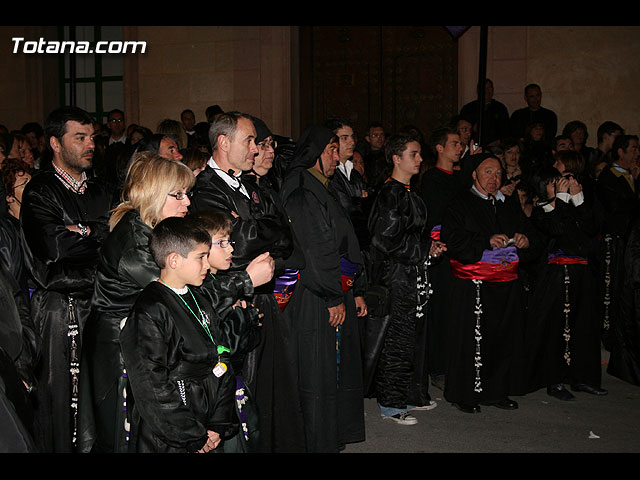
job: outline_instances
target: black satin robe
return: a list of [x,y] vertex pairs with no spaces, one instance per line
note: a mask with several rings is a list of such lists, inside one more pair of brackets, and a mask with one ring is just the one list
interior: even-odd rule
[[[523,324],[525,315],[523,303],[523,289],[519,280],[497,282],[483,281],[480,285],[481,307],[481,391],[475,391],[476,316],[474,312],[476,297],[476,286],[471,279],[462,279],[454,276],[449,301],[451,312],[450,323],[447,328],[448,354],[444,395],[448,402],[471,405],[502,400],[508,396],[522,394],[524,386]],[[535,253],[539,236],[534,232],[515,197],[507,197],[504,202],[496,201],[495,209],[490,200],[485,200],[468,191],[463,191],[446,209],[442,224],[441,239],[446,244],[449,257],[464,264],[479,262],[485,249],[491,249],[489,239],[495,233],[505,233],[511,239],[516,232],[525,234],[529,238],[530,248],[517,250],[521,261]]]
[[[130,452],[178,453],[195,452],[202,448],[207,440],[207,429],[216,432],[224,439],[233,437],[238,432],[238,421],[235,411],[235,395],[236,379],[228,354],[218,354],[216,346],[222,344],[219,319],[213,307],[213,299],[205,291],[190,287],[200,308],[207,314],[215,345],[178,294],[159,282],[153,281],[139,295],[120,334],[122,354],[134,401],[131,418]],[[224,362],[228,369],[222,376],[216,377],[212,371],[218,361]],[[181,297],[198,313],[193,301],[188,293]],[[214,452],[223,450],[219,446]]]
[[[274,280],[256,289],[250,300],[263,314],[260,345],[247,356],[242,374],[253,393],[260,413],[260,452],[304,452],[302,421],[297,393],[296,370],[289,321],[281,311],[273,294],[275,278],[283,273],[285,268],[299,269],[304,259],[295,249],[293,235],[279,197],[273,189],[259,183],[256,175],[244,173],[239,179],[248,191],[248,197],[223,181],[210,166],[197,176],[190,211],[212,210],[225,212],[232,217],[233,227],[231,238],[235,242],[230,273],[243,269],[256,257],[265,252],[269,252],[275,262]],[[234,211],[238,217],[231,216]]]
[[0,323],[0,452],[10,452],[17,453],[38,451],[34,441],[34,423],[32,394],[37,386],[34,381],[33,369],[38,357],[40,340],[34,329],[28,305],[18,285],[10,273],[0,265]]
[[[529,386],[531,391],[554,384],[565,383],[575,384],[582,383],[599,388],[601,383],[600,322],[597,314],[596,281],[594,267],[590,264],[576,264],[560,265],[546,261],[532,293],[525,330],[525,348]],[[555,207],[551,212],[544,212],[541,207],[535,207],[530,220],[545,236],[547,247],[543,255],[553,254],[560,250],[569,256],[585,258],[591,264],[594,256],[593,239],[597,231],[592,211],[586,203],[576,206],[556,198]],[[565,287],[568,287],[569,330],[565,332],[565,312],[566,304]],[[565,341],[564,333],[569,333],[569,343]],[[570,283],[565,285],[565,274]],[[569,362],[564,358],[565,353],[569,357]]]
[[138,212],[133,210],[126,213],[107,237],[101,249],[91,304],[91,312],[84,330],[79,403],[79,451],[85,453],[90,451],[107,453],[127,451],[126,412],[125,392],[126,382],[120,350],[119,337],[121,325],[142,289],[160,276],[160,270],[153,259],[148,245],[153,230],[143,222]]
[[235,304],[237,300],[252,296],[253,286],[247,274],[246,279],[236,276],[236,271],[232,276],[225,272],[219,272],[215,274],[209,273],[201,288],[213,297],[216,302],[214,306],[220,318],[220,331],[225,344],[230,348],[230,361],[233,367],[237,380],[237,386],[236,397],[242,396],[242,400],[237,403],[237,412],[242,428],[237,435],[227,440],[223,448],[225,452],[234,453],[253,453],[259,451],[260,445],[260,420],[251,387],[245,383],[242,372],[247,355],[259,345],[261,338],[261,329],[258,309],[250,304],[243,308]]
[[640,385],[640,217],[636,217],[632,222],[624,254],[624,273],[620,288],[620,302],[614,306],[619,320],[616,324],[612,324],[612,328],[609,363],[607,369],[607,373],[635,385]]
[[[85,194],[77,194],[67,189],[54,172],[40,170],[25,187],[21,212],[25,261],[36,283],[36,288],[31,301],[32,314],[36,328],[43,340],[42,357],[37,373],[39,379],[37,416],[40,429],[39,441],[44,452],[71,452],[75,449],[77,391],[82,332],[89,310],[99,249],[108,232],[108,216],[113,204],[112,192],[98,179],[88,178]],[[65,226],[79,223],[90,227],[91,233],[86,237],[68,230]]]
[[7,270],[17,282],[24,295],[26,301],[30,302],[30,293],[29,288],[33,286],[28,269],[25,264],[22,246],[22,237],[20,221],[8,213],[0,217],[0,259],[5,266]]
[[[433,259],[429,267],[429,277],[433,293],[427,305],[427,326],[429,365],[430,375],[435,376],[444,375],[447,354],[446,343],[446,330],[449,319],[450,312],[448,300],[452,281],[453,281],[447,252],[445,252],[437,259]],[[427,170],[422,177],[420,194],[428,210],[427,226],[430,231],[435,228],[438,235],[445,209],[461,188],[461,178],[459,172],[448,173],[435,167]]]
[[366,185],[362,176],[357,170],[353,169],[350,174],[350,179],[337,167],[330,181],[329,187],[349,216],[357,236],[360,246],[363,251],[367,251],[370,243],[369,232],[367,223],[370,206],[368,197],[363,198],[362,194],[366,189]]
[[[610,167],[603,170],[597,179],[595,189],[597,198],[603,210],[603,221],[600,246],[600,263],[599,282],[603,328],[602,342],[605,348],[610,351],[612,345],[614,325],[618,320],[619,310],[615,307],[623,301],[621,296],[624,273],[624,253],[631,222],[640,210],[640,202],[637,194],[631,188],[624,178],[613,174]],[[619,321],[624,322],[624,318]]]
[[[293,334],[297,343],[297,353],[300,382],[299,386],[308,452],[337,452],[347,443],[364,441],[364,401],[359,319],[356,315],[354,297],[363,295],[366,288],[362,275],[356,276],[354,288],[345,293],[342,289],[340,260],[341,256],[360,266],[361,273],[364,266],[358,242],[350,220],[332,193],[313,175],[303,167],[294,167],[287,175],[281,191],[283,203],[291,221],[291,226],[305,256],[305,264],[287,309],[292,321]],[[330,325],[328,308],[341,304],[345,305],[346,317],[337,337],[336,328]],[[336,341],[340,346],[336,352]]]
[[427,285],[427,263],[431,241],[427,224],[427,209],[422,199],[403,184],[391,178],[382,186],[377,196],[369,218],[369,228],[371,235],[371,272],[377,272],[378,278],[369,281],[386,286],[390,292],[391,321],[386,334],[378,365],[376,388],[378,403],[383,406],[401,409],[406,409],[408,405],[419,406],[429,405],[427,357],[427,330],[426,303],[429,295],[428,288],[417,287],[418,277]]

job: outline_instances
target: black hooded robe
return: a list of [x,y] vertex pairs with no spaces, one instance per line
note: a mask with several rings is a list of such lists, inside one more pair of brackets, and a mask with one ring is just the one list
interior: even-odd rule
[[[281,191],[282,200],[291,221],[291,226],[304,254],[305,264],[287,309],[291,315],[297,350],[300,392],[308,452],[336,453],[346,444],[364,440],[364,401],[359,319],[356,315],[354,296],[362,295],[361,277],[356,276],[354,287],[343,291],[341,258],[362,268],[363,262],[358,242],[350,220],[338,201],[323,183],[307,169],[313,166],[334,134],[327,128],[315,126],[307,129],[300,138]],[[338,328],[330,326],[328,307],[345,305],[346,315],[344,323]]]

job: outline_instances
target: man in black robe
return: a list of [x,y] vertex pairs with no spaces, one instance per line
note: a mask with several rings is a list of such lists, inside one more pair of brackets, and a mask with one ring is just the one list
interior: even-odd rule
[[[434,131],[431,136],[431,147],[437,159],[435,167],[428,169],[423,176],[421,184],[421,196],[427,208],[427,227],[433,241],[439,241],[442,224],[442,220],[446,207],[457,194],[460,188],[460,170],[454,170],[454,165],[459,162],[464,149],[459,135],[454,128],[444,127]],[[446,361],[445,333],[449,315],[448,293],[452,279],[448,256],[446,252],[439,258],[432,261],[429,269],[431,285],[434,293],[427,306],[427,320],[428,326],[427,331],[429,346],[429,366],[432,384],[444,391],[444,376]]]
[[522,371],[522,324],[524,316],[522,305],[522,291],[517,272],[520,255],[530,248],[529,239],[532,231],[516,197],[505,197],[500,191],[502,171],[500,161],[487,153],[472,156],[474,162],[471,176],[473,183],[469,190],[464,190],[449,204],[442,222],[441,240],[446,243],[453,276],[450,301],[451,314],[448,329],[448,360],[444,397],[463,412],[471,413],[480,412],[480,404],[506,409],[518,409],[518,404],[507,396],[521,393]]
[[365,287],[362,282],[363,261],[358,241],[348,216],[328,188],[329,180],[338,163],[338,143],[334,133],[324,126],[310,126],[304,131],[299,140],[281,191],[281,196],[296,238],[304,252],[305,264],[288,308],[294,320],[292,325],[297,343],[300,378],[300,389],[308,452],[338,452],[345,444],[364,440],[364,401],[360,341],[359,316],[366,315],[366,304],[363,297]]
[[82,331],[89,311],[99,247],[108,233],[108,214],[113,205],[112,195],[103,182],[88,176],[86,172],[91,168],[94,149],[92,119],[87,112],[75,107],[62,107],[50,113],[45,125],[49,147],[53,150],[52,169],[38,172],[25,187],[21,215],[24,239],[23,245],[26,262],[36,282],[31,304],[32,314],[36,328],[42,339],[42,357],[36,373],[38,379],[37,400],[37,418],[41,431],[38,435],[41,449],[46,452],[72,452],[75,446],[78,382]]
[[618,309],[616,307],[621,300],[622,282],[624,271],[624,252],[631,222],[640,210],[640,205],[634,179],[630,170],[640,155],[638,137],[634,135],[620,135],[615,139],[611,152],[613,164],[603,170],[597,180],[595,188],[596,197],[603,210],[603,217],[599,282],[600,286],[603,323],[603,345],[609,351],[614,340]]
[[353,128],[348,119],[333,118],[326,121],[325,125],[337,135],[339,140],[339,162],[335,172],[330,180],[329,187],[338,199],[352,221],[360,246],[363,251],[367,250],[370,242],[367,221],[369,207],[368,202],[368,193],[364,179],[360,173],[355,169],[352,160],[354,152],[355,141]]
[[233,229],[230,240],[235,241],[232,264],[228,274],[244,269],[258,255],[269,252],[268,261],[274,263],[274,280],[256,288],[250,301],[265,315],[262,319],[262,340],[258,348],[247,356],[243,377],[253,394],[261,413],[260,451],[300,452],[304,450],[302,419],[297,395],[295,363],[292,359],[289,330],[274,294],[276,280],[292,269],[299,268],[293,255],[294,245],[288,219],[274,192],[260,186],[256,175],[250,175],[260,149],[258,145],[273,137],[263,121],[239,112],[227,112],[220,115],[213,121],[209,132],[213,153],[204,171],[197,176],[190,211],[221,211],[232,217]]

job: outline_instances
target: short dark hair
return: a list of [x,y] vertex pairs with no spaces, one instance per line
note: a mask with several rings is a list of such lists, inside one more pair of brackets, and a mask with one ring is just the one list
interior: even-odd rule
[[189,109],[185,109],[181,112],[180,116],[182,119],[182,116],[188,113],[190,113],[194,115],[195,116],[194,112],[192,111],[194,110]]
[[349,127],[354,128],[351,120],[347,118],[343,117],[332,117],[325,120],[324,126],[331,130],[335,133],[341,128],[345,127]]
[[546,202],[551,200],[548,195],[546,188],[546,186],[550,183],[561,177],[560,172],[554,167],[545,165],[536,170],[531,177],[530,182],[531,187],[538,198],[538,202]]
[[221,233],[224,234],[231,234],[233,230],[233,224],[231,218],[227,215],[218,211],[200,211],[191,215],[191,218],[209,232],[210,236]]
[[415,141],[419,142],[418,137],[408,133],[395,133],[388,138],[385,147],[385,157],[388,163],[392,165],[393,163],[393,155],[401,156],[406,149],[408,143]]
[[529,83],[531,84],[526,85],[524,89],[524,94],[526,95],[528,91],[529,90],[535,88],[541,91],[542,91],[540,86],[538,84],[534,83]]
[[579,120],[575,120],[567,123],[564,127],[562,133],[564,135],[570,136],[574,132],[581,129],[584,131],[584,136],[585,144],[588,137],[588,131],[587,127],[585,123]]
[[437,157],[438,153],[436,149],[437,145],[445,146],[448,139],[448,136],[453,134],[458,135],[458,131],[456,127],[452,125],[448,125],[435,129],[431,134],[429,140],[429,145],[431,149],[433,154]]
[[572,142],[572,140],[570,136],[561,134],[562,135],[558,135],[552,140],[551,147],[553,150],[557,150],[557,146],[559,141],[564,140],[568,140]]
[[212,123],[216,115],[224,113],[223,109],[218,105],[216,104],[217,105],[212,105],[206,108],[205,111],[205,116],[207,120],[208,123]]
[[149,245],[154,260],[161,269],[166,268],[166,259],[172,253],[177,253],[184,258],[188,257],[189,253],[193,251],[197,245],[205,244],[209,245],[211,241],[211,237],[206,229],[201,226],[188,216],[186,217],[169,217],[164,219],[153,228],[151,238]]
[[119,109],[115,108],[108,112],[107,117],[108,118],[113,114],[118,113],[124,118],[125,115],[123,111]]
[[624,129],[618,124],[612,121],[606,121],[600,125],[597,130],[597,140],[599,143],[603,141],[604,134],[612,134],[619,130],[624,135]]
[[626,151],[631,141],[634,140],[638,141],[638,136],[636,135],[623,134],[616,137],[611,150],[611,157],[614,162],[619,159],[618,149],[623,149],[621,150]]
[[29,122],[24,124],[20,130],[22,134],[26,135],[29,133],[34,133],[37,138],[41,138],[44,134],[44,129],[39,123],[35,122]]
[[83,125],[93,125],[94,120],[89,113],[79,107],[71,106],[63,106],[52,111],[47,117],[45,121],[44,128],[47,144],[49,143],[49,140],[52,136],[62,143],[62,138],[66,132],[66,123],[69,121],[75,121]]

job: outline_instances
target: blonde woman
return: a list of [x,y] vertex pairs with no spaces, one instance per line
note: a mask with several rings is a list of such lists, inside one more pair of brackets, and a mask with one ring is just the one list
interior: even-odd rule
[[148,283],[158,278],[160,271],[153,259],[148,244],[154,226],[166,217],[185,217],[190,201],[190,192],[196,177],[186,165],[144,152],[137,154],[129,170],[121,196],[121,203],[114,209],[110,218],[110,232],[101,250],[92,303],[92,312],[83,334],[85,345],[81,366],[78,444],[82,452],[126,452],[128,432],[126,421],[126,373],[123,368],[118,341],[120,330],[137,296]]

